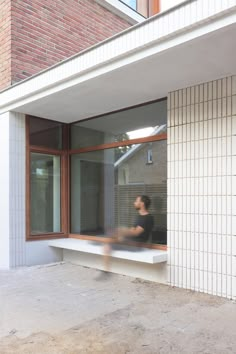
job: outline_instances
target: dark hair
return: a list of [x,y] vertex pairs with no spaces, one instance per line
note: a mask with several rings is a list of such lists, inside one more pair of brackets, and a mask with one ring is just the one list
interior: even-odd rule
[[148,196],[144,195],[140,195],[140,197],[139,195],[140,199],[144,204],[146,209],[150,209],[149,208],[151,204],[151,200]]

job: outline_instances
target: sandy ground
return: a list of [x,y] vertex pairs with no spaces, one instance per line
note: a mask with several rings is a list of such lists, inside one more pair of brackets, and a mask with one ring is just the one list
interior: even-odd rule
[[220,298],[165,286],[132,278],[116,275],[106,278],[99,279],[99,271],[68,264],[59,264],[52,266],[26,268],[0,272],[0,354],[65,354],[88,353],[133,353],[137,354],[154,353],[211,353],[218,354],[236,353],[236,304]]

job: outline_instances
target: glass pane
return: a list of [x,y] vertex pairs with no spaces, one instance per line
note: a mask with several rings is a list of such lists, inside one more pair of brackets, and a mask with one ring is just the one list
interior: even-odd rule
[[60,211],[60,156],[51,155],[36,153],[31,153],[31,176],[30,174],[31,182],[31,205],[30,209],[31,219],[31,234],[39,234],[55,232],[61,232]]
[[120,0],[127,5],[135,10],[136,10],[137,4],[136,5],[137,0]]
[[[76,233],[100,236],[107,235],[113,229],[120,226],[132,227],[138,214],[134,207],[133,203],[138,195],[146,195],[150,197],[151,201],[150,213],[153,215],[155,224],[152,232],[149,236],[149,242],[154,243],[166,243],[167,186],[167,147],[166,140],[142,144],[137,144],[130,147],[123,147],[92,152],[82,154],[72,155],[71,160],[71,232]],[[133,241],[138,241],[134,237]]]
[[51,121],[44,119],[32,117],[30,117],[30,145],[41,146],[43,146],[49,148],[58,149],[62,149],[62,124],[57,122]]
[[166,132],[167,112],[167,100],[161,101],[146,105],[111,114],[97,118],[87,120],[76,123],[71,126],[71,149],[77,149],[85,147],[126,140],[156,135],[161,133]]

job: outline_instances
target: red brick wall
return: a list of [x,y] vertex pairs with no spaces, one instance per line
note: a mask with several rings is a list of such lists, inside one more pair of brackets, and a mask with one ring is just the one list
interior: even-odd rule
[[12,82],[14,83],[30,76],[68,57],[131,26],[124,20],[102,7],[93,0],[12,0]]
[[11,82],[11,42],[10,33],[11,29],[10,6],[10,0],[0,0],[0,90],[7,86],[9,86]]

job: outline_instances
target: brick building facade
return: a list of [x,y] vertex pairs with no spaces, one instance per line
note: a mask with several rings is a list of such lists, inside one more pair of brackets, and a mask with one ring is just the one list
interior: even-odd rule
[[11,23],[10,8],[11,10],[10,1],[8,0],[1,0],[0,3],[0,59],[0,89],[2,89],[10,85],[11,79]]
[[24,1],[8,0],[1,0],[0,5],[0,21],[2,29],[0,32],[0,89],[3,89],[59,62],[131,26],[127,21],[98,4],[95,0],[42,0],[36,1],[28,0]]
[[[122,274],[225,297],[236,300],[236,75],[235,61],[236,0],[172,0],[160,2],[161,13],[136,25],[102,6],[106,3],[123,4],[118,0],[64,0],[66,14],[61,0],[53,1],[35,0],[33,9],[28,1],[0,0],[2,25],[1,38],[1,87],[9,88],[0,92],[0,197],[0,269],[67,261],[103,270],[103,249],[98,243],[103,242],[119,212],[126,212],[123,200],[131,200],[140,193],[139,188],[151,184],[147,180],[152,173],[152,182],[157,180],[157,171],[164,172],[163,166],[167,166],[164,207],[167,222],[166,245],[154,237],[142,252],[134,252],[133,247],[112,253],[112,272]],[[130,138],[129,133],[151,128],[155,133],[161,125],[165,125],[167,133]],[[123,151],[119,147],[125,147],[125,165],[118,188],[117,152]],[[133,167],[129,146],[133,145],[145,152]],[[155,205],[160,206],[160,190],[153,186],[147,191]],[[161,139],[167,144],[165,158],[161,161],[160,147],[155,153],[154,146]],[[121,209],[116,212],[116,189],[122,190]],[[81,220],[88,215],[90,219],[85,231]],[[17,82],[40,71],[41,73],[21,82]],[[111,38],[107,38],[123,29],[127,30]],[[79,134],[73,136],[74,126]],[[58,63],[76,52],[73,57]],[[42,71],[57,62],[55,67]]]

